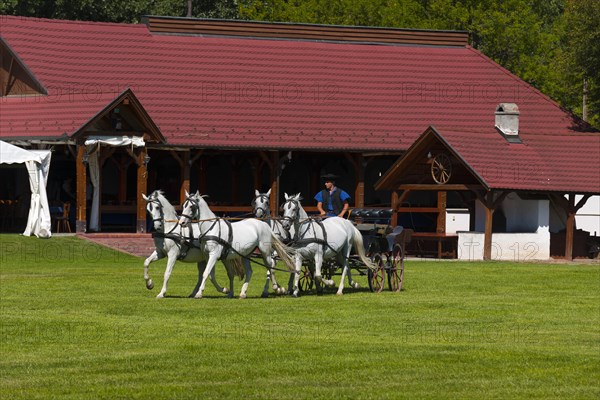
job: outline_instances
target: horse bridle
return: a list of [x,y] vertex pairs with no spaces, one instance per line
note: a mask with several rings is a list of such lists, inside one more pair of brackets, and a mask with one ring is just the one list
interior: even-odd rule
[[[191,223],[194,219],[194,216],[197,212],[199,209],[198,201],[194,199],[191,196],[186,199],[186,202],[184,202],[181,216],[186,218],[190,220]],[[186,203],[188,202],[192,203],[191,204],[191,214],[193,215],[184,214],[183,212],[186,208]]]
[[160,210],[160,217],[158,218],[154,218],[152,219],[153,223],[157,223],[155,222],[160,221],[163,223],[163,230],[164,228],[164,212],[162,206],[162,205],[158,199],[154,198],[147,202],[150,204],[154,204],[153,203],[158,205],[158,209]]
[[269,204],[269,197],[265,194],[260,194],[254,198],[251,203],[251,204],[253,208],[253,214],[255,217],[259,217],[257,215],[257,211],[260,210],[262,211],[264,216],[269,215],[269,211],[270,211],[268,207],[257,207],[257,199],[260,199],[264,201],[263,205],[264,204]]
[[294,217],[286,216],[285,215],[280,218],[284,221],[289,221],[290,225],[291,226],[295,221],[299,219],[300,201],[298,200],[293,199],[289,199],[282,205],[282,209],[284,209],[286,205],[286,204],[290,203],[295,205],[296,206],[295,215]]

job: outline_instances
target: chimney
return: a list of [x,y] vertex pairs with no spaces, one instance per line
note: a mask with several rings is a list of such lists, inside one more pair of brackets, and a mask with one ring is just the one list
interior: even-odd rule
[[514,103],[501,103],[496,107],[495,118],[495,127],[504,137],[509,143],[522,143],[519,134],[519,111],[518,106]]

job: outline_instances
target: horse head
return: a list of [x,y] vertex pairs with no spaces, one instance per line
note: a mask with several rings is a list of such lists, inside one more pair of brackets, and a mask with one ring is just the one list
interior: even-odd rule
[[286,202],[282,205],[283,213],[282,221],[281,222],[283,227],[288,231],[293,224],[299,221],[301,209],[302,209],[300,202],[302,198],[299,193],[295,195],[290,196],[286,193],[284,193],[285,198]]
[[148,203],[146,209],[150,215],[152,219],[155,231],[164,231],[164,213],[162,204],[159,198],[159,195],[162,195],[162,191],[156,190],[148,196],[142,193],[143,199]]
[[261,193],[257,190],[255,190],[255,197],[250,205],[253,207],[253,215],[257,218],[265,218],[270,216],[270,204],[269,197],[271,192],[271,188],[267,193]]

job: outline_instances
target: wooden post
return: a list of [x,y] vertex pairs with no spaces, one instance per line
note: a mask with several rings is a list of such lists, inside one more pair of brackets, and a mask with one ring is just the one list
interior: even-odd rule
[[354,166],[355,164],[356,177],[357,183],[355,193],[355,208],[363,208],[364,206],[365,185],[364,172],[365,168],[363,164],[363,156],[361,153],[356,155]]
[[566,224],[565,252],[565,259],[569,260],[573,260],[573,251],[574,233],[575,217],[576,213],[575,202],[575,196],[572,192],[568,196],[568,206],[566,210],[567,217]]
[[392,214],[390,222],[392,227],[396,227],[398,224],[398,216],[399,198],[398,191],[394,190],[391,195],[391,200]]
[[86,150],[84,145],[77,145],[76,170],[76,233],[85,233],[87,229],[86,212],[86,166],[83,162],[83,158]]
[[484,243],[484,249],[483,260],[491,260],[492,235],[492,228],[493,214],[494,210],[488,202],[484,202],[485,212],[485,220]]
[[136,216],[136,233],[146,233],[146,203],[142,196],[142,193],[147,194],[147,167],[145,163],[145,157],[147,154],[147,150],[145,147],[137,156],[137,185]]
[[184,203],[186,199],[185,193],[190,191],[190,150],[183,152],[183,158],[181,163],[182,173],[182,181],[180,189],[180,204]]
[[270,199],[271,215],[275,216],[279,215],[279,200],[280,196],[279,189],[279,152],[274,150],[271,154],[270,168],[271,174],[271,194]]
[[436,233],[445,233],[446,223],[446,217],[447,195],[447,191],[437,191],[437,207],[438,211]]

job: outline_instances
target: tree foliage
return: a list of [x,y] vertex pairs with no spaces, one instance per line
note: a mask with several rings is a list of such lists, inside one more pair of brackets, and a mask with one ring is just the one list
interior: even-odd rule
[[[324,24],[397,27],[404,28],[466,30],[470,33],[471,45],[577,114],[581,115],[582,107],[583,81],[587,79],[589,91],[588,114],[590,122],[600,127],[600,0],[325,0],[192,0],[193,17],[199,17]],[[187,12],[188,0],[117,0],[113,1],[99,0],[4,0],[0,5],[0,13],[38,17],[119,22],[139,22],[141,15],[165,15],[184,17]]]

